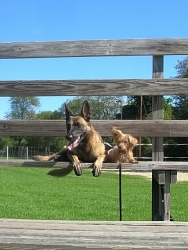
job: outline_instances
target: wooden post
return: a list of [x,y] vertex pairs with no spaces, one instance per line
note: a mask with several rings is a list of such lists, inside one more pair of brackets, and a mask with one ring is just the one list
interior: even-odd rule
[[165,171],[165,178],[164,193],[164,220],[170,221],[170,189],[171,175],[171,171]]
[[[158,177],[159,171],[152,170],[152,219],[153,221],[160,220],[164,220],[164,186],[159,184],[158,179]],[[152,160],[155,161],[163,161],[163,138],[157,137],[153,138],[152,139]],[[153,96],[152,99],[152,108],[153,120],[159,120],[163,119],[163,96]],[[163,78],[163,56],[153,56],[153,71],[152,78]]]

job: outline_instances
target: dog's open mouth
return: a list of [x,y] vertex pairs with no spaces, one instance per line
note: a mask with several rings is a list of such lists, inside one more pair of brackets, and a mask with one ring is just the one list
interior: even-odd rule
[[67,148],[71,151],[72,150],[79,145],[79,143],[83,140],[84,136],[83,135],[79,137],[75,140],[70,142]]
[[67,147],[70,151],[74,149],[74,148],[78,146],[80,139],[80,137],[78,138],[74,141],[69,143],[68,147]]

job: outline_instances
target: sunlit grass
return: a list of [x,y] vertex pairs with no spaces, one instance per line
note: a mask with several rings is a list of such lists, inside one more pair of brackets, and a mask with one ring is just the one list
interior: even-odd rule
[[[112,221],[119,220],[119,193],[118,174],[103,172],[99,178],[92,177],[91,170],[84,169],[84,174],[78,178],[73,171],[69,174],[61,178],[48,175],[49,169],[45,168],[17,167],[0,167],[0,218],[39,219],[70,220],[110,220]],[[123,212],[123,220],[142,221],[146,221],[151,220],[151,182],[143,177],[139,176],[130,176],[122,175],[122,190]],[[172,192],[172,196],[171,201],[174,219],[179,220],[186,221],[187,207],[185,201],[185,194],[188,190],[188,183],[181,184],[173,185]]]

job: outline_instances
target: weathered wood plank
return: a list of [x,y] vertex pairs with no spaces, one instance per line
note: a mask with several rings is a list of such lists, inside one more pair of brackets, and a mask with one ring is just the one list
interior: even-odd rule
[[[157,170],[156,172],[155,170],[154,177],[158,184],[163,184],[164,186],[165,182],[165,170]],[[177,172],[176,170],[172,170],[171,172],[170,170],[170,184],[176,184],[177,182]]]
[[11,97],[20,96],[28,96],[28,92],[30,96],[83,96],[87,95],[90,96],[97,95],[101,95],[105,94],[111,96],[120,96],[123,92],[125,96],[126,95],[177,95],[188,94],[188,87],[187,89],[188,80],[187,78],[167,79],[156,79],[116,79],[112,80],[108,79],[104,80],[31,80],[23,81],[19,80],[13,81],[0,81],[0,96],[13,96]]
[[[125,163],[122,164],[122,173],[123,171],[130,172],[141,171],[150,172],[153,170],[172,170],[183,171],[188,172],[188,162],[176,162],[178,161],[173,162],[153,161],[141,161],[137,164]],[[62,162],[48,161],[44,162],[29,160],[4,160],[0,159],[0,167],[18,166],[27,167],[38,167],[53,168],[57,168],[68,169],[72,170],[72,165],[68,162]],[[103,163],[103,170],[107,169],[112,170],[117,170],[118,172],[118,168],[116,163]],[[92,168],[92,164],[90,163],[82,163],[82,168]]]
[[[140,136],[157,137],[157,136],[164,137],[188,137],[188,120],[140,120],[93,120],[91,122],[95,129],[103,136],[111,136],[111,127],[114,126],[121,130],[125,133],[131,134],[136,137]],[[65,120],[0,120],[0,136],[18,136],[20,135],[25,136],[66,136],[66,131]]]
[[[159,171],[152,171],[152,220],[164,220],[164,211],[167,213],[165,210],[166,203],[162,201],[164,201],[164,193],[163,191],[164,189],[162,185],[157,180],[159,177]],[[153,137],[152,140],[152,160],[155,161],[163,161],[164,156],[163,141],[163,137]],[[163,96],[157,96],[157,95],[152,97],[152,116],[153,120],[157,120],[159,121],[163,120]],[[164,69],[163,68],[163,63],[164,59],[163,56],[155,56],[157,55],[153,56],[153,65],[152,78],[156,78],[159,79],[163,78],[164,74],[163,73]]]
[[[164,115],[163,114],[163,98],[161,95],[159,96],[156,95],[152,97],[152,116],[153,120],[163,120]],[[162,161],[164,157],[163,150],[163,138],[161,137],[156,137],[152,138],[152,160],[157,161]],[[153,56],[153,68],[152,77],[155,78],[163,78],[163,60],[164,60],[163,56]]]
[[173,38],[171,39],[137,39],[115,40],[91,40],[69,41],[42,42],[20,42],[4,43],[0,43],[0,59],[11,58],[28,58],[67,57],[90,56],[107,56],[140,55],[184,55],[188,54],[188,39],[180,39]]
[[164,193],[164,220],[166,221],[170,221],[170,191],[171,175],[171,171],[165,171],[165,178]]
[[93,222],[79,221],[66,221],[26,220],[0,219],[0,248],[17,249],[66,249],[70,250],[77,249],[77,250],[86,249],[162,249],[168,250],[175,249],[188,249],[188,222],[169,222],[171,223],[163,222],[128,222],[124,221],[120,222],[108,221],[97,221]]

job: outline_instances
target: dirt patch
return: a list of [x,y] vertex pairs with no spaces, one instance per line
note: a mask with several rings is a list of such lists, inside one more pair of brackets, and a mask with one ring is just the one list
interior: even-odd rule
[[[146,178],[151,180],[152,178],[152,173],[150,172],[122,172],[122,174],[131,175],[140,175],[146,177]],[[188,173],[186,173],[178,172],[177,175],[177,181],[179,182],[184,181],[188,181]]]

